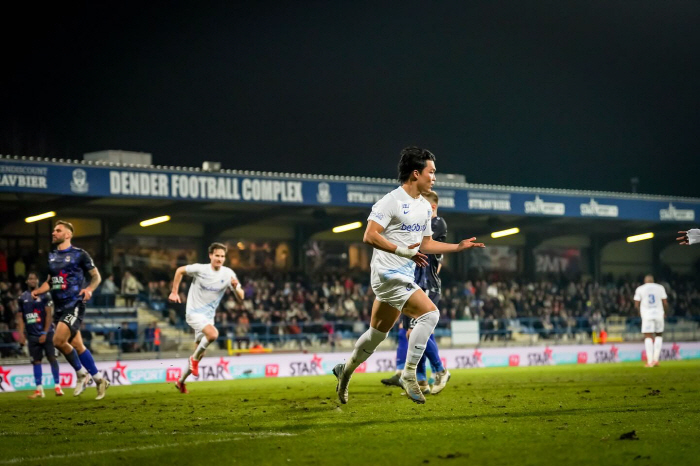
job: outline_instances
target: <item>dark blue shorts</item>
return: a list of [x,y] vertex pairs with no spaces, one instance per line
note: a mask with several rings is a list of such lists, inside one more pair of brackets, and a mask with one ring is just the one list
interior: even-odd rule
[[85,312],[85,304],[82,300],[70,305],[60,306],[56,305],[53,316],[56,326],[60,322],[62,322],[68,326],[71,333],[70,342],[80,330],[81,325]]
[[55,357],[55,349],[53,343],[54,332],[50,332],[46,335],[46,339],[44,343],[39,343],[39,336],[31,335],[27,336],[28,349],[32,362],[37,361],[41,361],[45,354],[47,358]]

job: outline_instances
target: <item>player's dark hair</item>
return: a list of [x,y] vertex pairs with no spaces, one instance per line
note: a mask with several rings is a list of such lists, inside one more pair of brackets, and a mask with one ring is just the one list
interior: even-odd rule
[[401,183],[406,183],[415,169],[421,173],[426,166],[429,159],[435,162],[436,158],[429,150],[420,148],[415,146],[405,147],[401,152],[401,158],[398,167],[398,178]]
[[37,272],[30,271],[27,275],[26,279],[27,278],[28,280],[30,276],[33,275],[38,279],[39,279],[39,276]]
[[209,254],[212,254],[215,250],[220,249],[224,250],[224,254],[225,253],[227,252],[227,248],[224,244],[216,242],[210,245],[208,249]]
[[74,229],[73,225],[69,222],[62,220],[58,220],[57,222],[56,220],[55,226],[62,225],[64,226],[73,233],[74,233]]

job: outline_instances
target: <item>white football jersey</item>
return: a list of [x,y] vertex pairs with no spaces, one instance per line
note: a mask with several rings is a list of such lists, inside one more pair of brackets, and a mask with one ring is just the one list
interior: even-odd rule
[[[374,205],[368,219],[377,223],[384,227],[382,234],[387,240],[400,247],[406,247],[416,243],[421,243],[424,236],[432,236],[431,220],[432,210],[430,203],[421,196],[414,200],[401,186],[387,194]],[[371,264],[373,274],[378,276],[382,279],[388,279],[397,274],[409,277],[412,281],[414,276],[415,264],[412,260],[374,248]]]
[[667,295],[665,289],[662,285],[654,283],[645,283],[637,288],[633,299],[640,302],[640,311],[642,318],[656,318],[664,315],[664,310],[662,300],[667,299]]
[[236,277],[235,271],[223,265],[217,272],[212,268],[211,264],[191,264],[186,266],[186,273],[194,279],[190,286],[186,306],[186,314],[201,314],[210,319],[214,319],[215,312],[227,288],[231,288],[231,279]]

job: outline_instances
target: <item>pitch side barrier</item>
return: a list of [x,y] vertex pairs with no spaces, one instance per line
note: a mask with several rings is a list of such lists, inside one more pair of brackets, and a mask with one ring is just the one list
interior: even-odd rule
[[[460,369],[490,367],[519,367],[576,364],[613,364],[623,362],[636,362],[642,364],[646,357],[643,344],[628,344],[526,347],[441,350],[444,365],[450,369]],[[334,366],[347,360],[351,353],[287,354],[269,354],[203,358],[199,365],[200,376],[196,378],[191,376],[188,382],[324,375],[330,375]],[[159,383],[173,383],[179,378],[187,363],[186,358],[175,359],[97,362],[97,369],[114,385],[131,385]],[[32,365],[0,366],[0,393],[35,389]],[[700,359],[700,342],[684,343],[667,343],[663,345],[660,361]],[[395,351],[382,351],[376,353],[355,371],[359,373],[386,373],[395,371]],[[75,371],[67,364],[60,364],[60,383],[64,388],[75,387]],[[48,365],[44,365],[43,384],[45,388],[53,388],[53,379]]]
[[[119,198],[162,199],[213,202],[260,203],[286,205],[370,207],[397,185],[394,180],[371,178],[224,170],[209,172],[194,168],[127,165],[99,162],[68,161],[0,156],[0,192],[21,192],[41,194]],[[642,220],[658,222],[693,222],[700,217],[700,199],[637,194],[455,183],[438,184],[435,189],[439,194],[441,211],[485,214],[507,214],[531,216]]]

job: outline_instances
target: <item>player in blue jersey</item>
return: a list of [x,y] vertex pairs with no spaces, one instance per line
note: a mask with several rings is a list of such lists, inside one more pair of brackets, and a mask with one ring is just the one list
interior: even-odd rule
[[[89,300],[101,281],[101,277],[90,256],[85,250],[72,246],[71,242],[74,230],[71,223],[60,220],[56,222],[52,235],[52,242],[57,248],[49,254],[49,275],[46,282],[37,290],[32,291],[31,296],[35,298],[50,290],[55,307],[54,312],[54,320],[56,327],[53,342],[56,347],[76,371],[77,377],[74,396],[78,396],[84,391],[91,376],[97,386],[97,400],[104,398],[109,382],[98,371],[90,351],[85,347],[80,332],[80,328],[85,312],[85,302]],[[83,288],[83,284],[88,275],[90,280],[87,287]]]
[[31,292],[38,287],[39,281],[37,273],[29,272],[26,282],[29,289],[18,298],[19,310],[16,315],[17,327],[20,334],[20,344],[27,344],[33,366],[36,388],[34,394],[29,396],[30,399],[45,397],[42,381],[42,361],[44,354],[50,364],[53,376],[56,396],[63,396],[64,394],[60,386],[59,366],[57,361],[53,344],[54,327],[52,320],[53,303],[49,294],[44,294],[36,298],[32,297]]
[[[450,373],[443,367],[434,335],[431,334],[424,353],[417,367],[417,378],[419,386],[424,394],[437,394],[444,389],[450,377]],[[429,264],[425,267],[416,267],[415,274],[415,282],[428,296],[437,308],[441,293],[441,282],[439,275],[442,265],[442,254],[427,254]],[[396,363],[397,371],[395,375],[387,379],[382,379],[382,384],[389,385],[400,386],[399,379],[404,368],[411,330],[415,324],[415,320],[403,314],[399,330]],[[430,203],[432,210],[431,225],[433,233],[433,241],[446,242],[447,226],[445,220],[437,215],[439,197],[433,190],[422,195]],[[428,383],[426,369],[426,358],[430,363],[432,372],[435,378],[435,382],[431,390]]]

